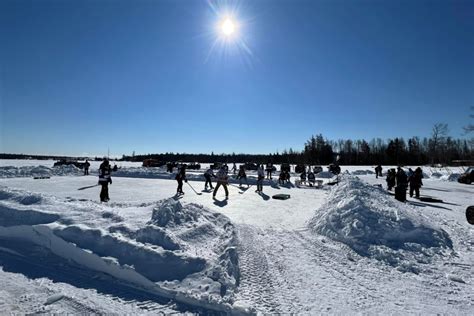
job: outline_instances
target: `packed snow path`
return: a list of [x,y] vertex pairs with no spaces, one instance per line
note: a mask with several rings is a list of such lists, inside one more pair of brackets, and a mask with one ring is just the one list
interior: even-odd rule
[[[463,219],[465,206],[472,202],[473,187],[454,183],[427,180],[421,192],[442,199],[444,203],[426,203],[410,199],[408,203],[423,211],[430,220],[442,226],[453,239],[455,252],[441,260],[423,264],[420,273],[402,272],[384,263],[357,254],[346,245],[316,234],[309,229],[307,224],[327,197],[327,191],[265,186],[263,195],[258,195],[251,189],[245,192],[233,186],[229,187],[230,199],[225,201],[223,191],[219,192],[216,200],[212,200],[210,193],[196,194],[185,184],[185,196],[179,200],[183,203],[198,203],[223,213],[230,217],[237,225],[239,239],[238,248],[240,270],[240,283],[235,296],[235,305],[249,306],[260,312],[269,313],[324,313],[362,312],[381,313],[389,312],[436,313],[452,313],[471,314],[473,310],[474,295],[472,273],[473,251],[474,247],[473,230]],[[176,181],[148,179],[115,178],[110,190],[112,202],[102,206],[127,221],[138,224],[142,218],[149,218],[151,205],[157,201],[172,196],[176,188]],[[39,180],[11,178],[2,180],[3,185],[51,195],[81,204],[98,204],[98,188],[80,191],[76,190],[97,181],[95,177],[54,177],[50,179]],[[376,179],[372,174],[360,177],[371,184],[384,184],[384,179]],[[287,201],[272,200],[271,196],[277,193],[289,193],[292,197]],[[191,185],[200,193],[204,182],[190,181]]]

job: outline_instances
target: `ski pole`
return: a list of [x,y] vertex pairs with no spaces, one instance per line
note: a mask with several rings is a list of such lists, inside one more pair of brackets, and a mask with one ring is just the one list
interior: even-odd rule
[[197,195],[202,195],[202,193],[198,192],[193,188],[189,182],[186,182]]

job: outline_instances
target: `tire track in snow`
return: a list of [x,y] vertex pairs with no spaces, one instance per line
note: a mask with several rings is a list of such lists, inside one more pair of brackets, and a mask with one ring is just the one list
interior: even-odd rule
[[240,273],[240,281],[238,291],[236,295],[236,300],[242,302],[254,308],[258,311],[266,314],[271,313],[281,313],[281,312],[275,299],[277,295],[273,281],[274,274],[273,271],[269,271],[269,262],[258,237],[259,232],[257,228],[246,225],[238,225],[239,242],[238,246]]
[[264,230],[250,225],[239,225],[239,262],[241,273],[239,289],[236,295],[236,300],[251,306],[261,313],[341,313],[349,311],[382,313],[388,310],[407,310],[420,313],[439,310],[439,299],[443,298],[448,305],[456,297],[445,288],[447,280],[434,275],[403,273],[381,262],[357,255],[347,246],[312,233],[308,230],[298,230],[272,229]]

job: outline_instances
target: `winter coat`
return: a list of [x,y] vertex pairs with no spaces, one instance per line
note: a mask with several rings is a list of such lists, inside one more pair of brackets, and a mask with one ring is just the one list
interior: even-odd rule
[[205,173],[206,176],[215,177],[215,175],[212,169],[209,168]]
[[112,184],[112,180],[110,175],[111,173],[111,169],[109,164],[104,162],[100,165],[99,170],[99,184],[103,184],[108,183]]
[[227,172],[225,168],[221,168],[217,173],[217,182],[221,184],[227,184],[228,180],[228,177]]
[[423,185],[422,180],[423,176],[421,170],[420,171],[416,170],[410,178],[409,176],[409,181],[410,187],[418,188],[422,186]]
[[265,175],[263,167],[259,167],[257,171],[258,176],[259,180],[261,177],[262,179],[265,178]]
[[401,169],[397,172],[396,176],[397,186],[404,186],[406,187],[408,183],[408,179],[406,173]]
[[177,174],[175,178],[178,181],[187,181],[185,171],[184,169],[180,169],[180,170]]

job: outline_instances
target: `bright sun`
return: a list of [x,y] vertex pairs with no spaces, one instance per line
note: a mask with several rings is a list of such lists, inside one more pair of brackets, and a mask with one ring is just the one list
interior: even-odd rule
[[224,36],[229,37],[233,35],[236,29],[236,26],[233,20],[229,18],[225,18],[222,22],[220,27],[221,31]]

